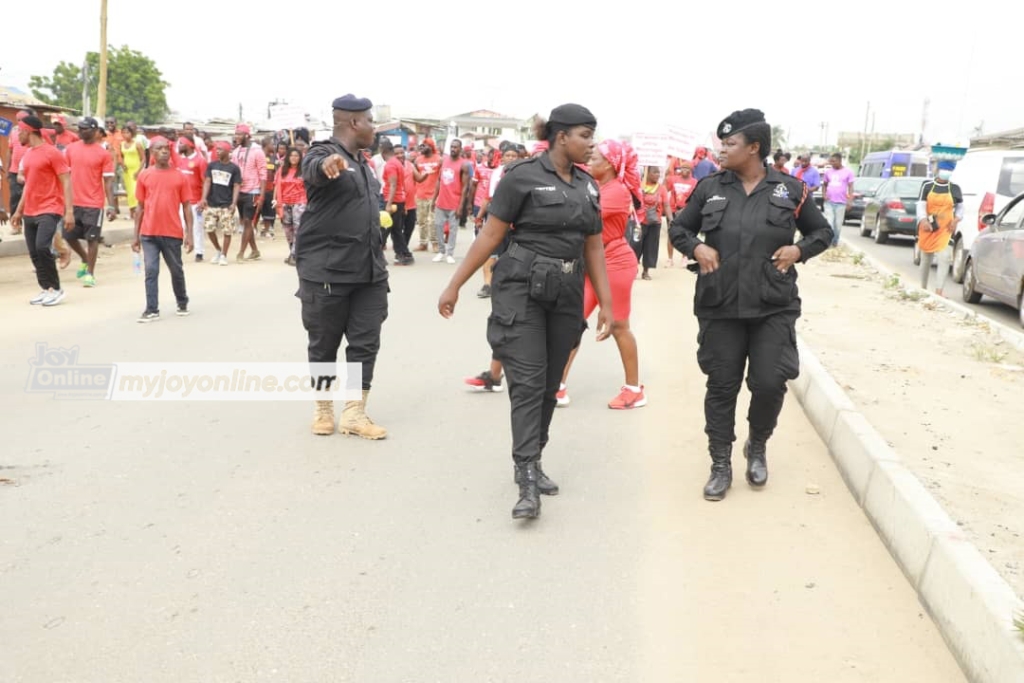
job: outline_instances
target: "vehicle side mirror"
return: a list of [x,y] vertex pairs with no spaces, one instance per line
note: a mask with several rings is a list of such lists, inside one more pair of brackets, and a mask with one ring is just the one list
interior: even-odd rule
[[995,224],[997,217],[995,213],[984,214],[980,220],[981,223],[987,226],[991,226]]

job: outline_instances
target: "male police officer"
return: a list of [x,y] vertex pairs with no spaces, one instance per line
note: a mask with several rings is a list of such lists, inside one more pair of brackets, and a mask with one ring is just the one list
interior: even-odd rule
[[[697,363],[708,378],[705,402],[706,429],[712,463],[711,476],[703,492],[706,500],[721,501],[732,482],[731,458],[737,397],[746,367],[751,399],[748,417],[750,436],[743,450],[748,462],[746,477],[750,485],[758,487],[767,484],[766,444],[774,429],[786,394],[786,381],[796,378],[800,369],[794,328],[801,309],[793,263],[804,262],[826,250],[833,234],[802,181],[765,166],[770,151],[771,129],[760,110],[749,109],[735,112],[721,122],[716,133],[722,141],[722,170],[700,181],[685,208],[674,218],[668,235],[676,249],[697,262],[699,273],[693,306],[699,322]],[[794,245],[794,230],[799,230],[804,237]]]
[[[337,426],[340,433],[381,440],[388,432],[368,418],[364,411],[380,343],[381,326],[388,314],[388,277],[381,236],[379,202],[381,187],[361,150],[372,147],[375,137],[370,100],[349,94],[333,101],[334,134],[330,140],[314,142],[302,161],[302,176],[307,189],[308,205],[294,245],[303,323],[309,337],[308,356],[309,363],[335,363],[343,336],[347,339],[346,360],[362,365],[362,401],[347,401]],[[335,432],[333,402],[317,401],[312,433],[324,436]]]

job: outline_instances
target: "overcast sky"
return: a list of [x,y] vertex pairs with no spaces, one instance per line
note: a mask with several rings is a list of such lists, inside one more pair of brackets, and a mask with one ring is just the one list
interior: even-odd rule
[[[731,0],[703,3],[662,0],[581,3],[564,0],[451,0],[444,2],[309,0],[261,5],[187,0],[168,2],[109,0],[108,43],[135,48],[155,60],[169,85],[169,107],[192,118],[237,117],[240,102],[247,120],[260,120],[268,102],[279,97],[326,118],[332,98],[350,91],[391,107],[394,115],[445,117],[480,108],[524,118],[570,100],[589,106],[599,120],[599,136],[614,136],[653,129],[663,122],[708,132],[733,109],[762,108],[770,122],[788,129],[790,144],[820,144],[825,121],[832,144],[838,131],[862,131],[869,100],[877,132],[920,132],[925,98],[930,99],[926,137],[931,142],[964,143],[983,120],[985,133],[1024,126],[1024,89],[1014,82],[1016,50],[1023,37],[1015,20],[993,0],[965,3],[898,0],[840,3]],[[80,63],[86,51],[98,49],[100,0],[52,0],[31,31],[8,26],[0,45],[0,83],[26,88],[30,74],[50,74],[60,59]]]

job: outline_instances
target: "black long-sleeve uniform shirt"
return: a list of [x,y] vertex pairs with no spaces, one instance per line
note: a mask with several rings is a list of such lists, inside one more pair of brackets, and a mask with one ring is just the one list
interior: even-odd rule
[[[370,164],[360,152],[352,156],[335,138],[313,143],[302,160],[302,173],[307,195],[307,206],[295,239],[295,252],[297,271],[300,279],[317,283],[338,284],[354,284],[376,282],[389,278],[383,253],[379,201],[381,187]],[[323,159],[338,153],[348,162],[348,168],[335,179],[328,179],[322,170]]]
[[796,245],[801,251],[800,261],[804,262],[827,249],[834,235],[826,220],[809,196],[806,186],[801,180],[768,168],[766,176],[748,196],[740,179],[731,171],[720,171],[701,180],[694,190],[685,208],[674,219],[669,230],[669,238],[675,247],[692,259],[695,248],[703,242],[697,236],[703,232],[705,243],[719,252],[720,266],[715,272],[698,276],[694,304],[695,315],[700,318],[757,318],[784,311],[800,311],[796,267],[783,274],[776,269],[771,257],[781,247],[793,244],[796,229],[803,237]]

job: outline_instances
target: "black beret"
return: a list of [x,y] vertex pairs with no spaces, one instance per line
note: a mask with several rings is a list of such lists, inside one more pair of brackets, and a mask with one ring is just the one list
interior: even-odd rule
[[593,114],[585,107],[581,105],[571,103],[558,106],[551,111],[548,122],[552,124],[559,124],[569,126],[588,126],[593,128],[597,128],[597,121]]
[[746,109],[741,111],[735,111],[723,120],[718,126],[716,135],[720,139],[724,139],[739,132],[748,127],[755,124],[762,124],[766,123],[764,115],[762,111],[755,109]]
[[354,95],[350,93],[335,99],[332,104],[332,108],[336,110],[340,110],[356,112],[366,111],[372,108],[372,102],[366,98],[358,98]]

